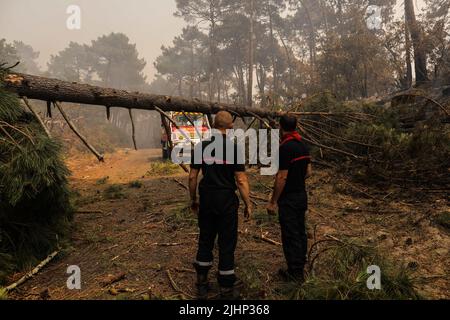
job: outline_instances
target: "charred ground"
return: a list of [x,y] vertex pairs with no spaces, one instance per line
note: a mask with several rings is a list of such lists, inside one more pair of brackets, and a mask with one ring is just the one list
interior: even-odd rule
[[[160,163],[158,150],[120,150],[110,155],[107,163],[99,164],[89,157],[82,155],[66,160],[72,172],[71,185],[77,192],[77,210],[72,235],[63,251],[51,264],[9,297],[16,299],[168,299],[190,298],[195,295],[194,276],[192,265],[198,233],[195,217],[189,214],[187,190],[182,186],[187,184],[187,176],[174,165]],[[313,178],[308,182],[311,206],[308,215],[308,232],[310,244],[323,240],[335,239],[368,247],[374,247],[397,267],[401,267],[409,273],[413,284],[422,298],[449,298],[448,257],[450,237],[447,229],[439,223],[439,217],[449,213],[448,201],[438,194],[412,200],[406,194],[404,199],[392,198],[391,190],[373,190],[339,178],[330,170],[318,168]],[[305,289],[283,284],[275,274],[284,262],[280,241],[280,233],[276,217],[267,217],[262,199],[267,197],[272,178],[258,176],[256,170],[250,170],[254,200],[257,205],[253,220],[248,223],[240,220],[237,256],[237,271],[244,284],[244,297],[256,299],[308,298],[308,282]],[[79,265],[82,275],[82,290],[69,291],[66,286],[68,265]],[[319,261],[326,257],[319,256],[308,281],[314,286],[315,278],[328,273],[330,268]],[[15,274],[9,280],[16,280],[22,274]],[[318,245],[322,251],[326,247],[326,242]]]

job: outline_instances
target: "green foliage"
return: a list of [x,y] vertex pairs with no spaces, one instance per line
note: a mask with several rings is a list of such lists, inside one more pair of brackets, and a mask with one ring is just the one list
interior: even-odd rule
[[[410,275],[406,267],[392,263],[394,262],[389,261],[374,248],[360,245],[355,243],[347,242],[343,243],[336,243],[323,252],[317,260],[321,261],[316,264],[317,270],[316,274],[309,277],[303,285],[299,286],[293,283],[287,285],[280,291],[291,299],[324,300],[400,300],[419,299],[421,298],[415,289]],[[372,265],[380,266],[381,272],[381,290],[369,290],[367,287],[367,280],[370,275],[367,272],[367,267]]]
[[449,231],[450,231],[450,212],[444,212],[444,213],[437,215],[434,219],[435,223],[436,223]]
[[324,119],[320,117],[309,117],[301,121],[310,138],[314,138],[324,145],[333,147],[351,154],[358,155],[357,159],[332,151],[313,147],[313,154],[316,159],[324,158],[328,161],[334,162],[341,170],[354,176],[362,182],[381,184],[387,182],[402,185],[444,185],[450,183],[447,172],[450,158],[450,128],[437,117],[438,111],[432,110],[428,116],[423,116],[423,109],[427,107],[426,103],[416,107],[408,103],[395,106],[382,106],[361,102],[344,103],[339,101],[329,93],[325,93],[312,98],[304,106],[304,111],[317,111],[339,113],[360,113],[369,116],[364,120],[357,120],[346,117],[331,119]]
[[254,213],[252,218],[259,227],[270,226],[276,225],[278,222],[278,217],[273,215],[268,215],[266,210],[263,208],[258,208]]
[[177,204],[171,211],[167,219],[167,222],[175,228],[179,228],[186,225],[192,226],[197,224],[197,220],[195,215],[191,212],[190,207],[190,206],[185,203],[180,203],[182,204]]
[[0,301],[3,300],[7,300],[8,298],[7,292],[6,289],[0,287]]
[[[4,253],[0,253],[0,284],[2,279],[4,279],[10,274],[14,271],[14,261],[12,257],[12,255]],[[0,243],[2,243],[3,242],[1,238],[0,239]]]
[[108,187],[107,187],[104,192],[104,195],[106,199],[122,199],[126,197],[126,196],[123,191],[123,187],[120,185],[112,185]]
[[[5,90],[0,86],[0,119],[5,122],[10,123],[16,122],[23,113],[23,110],[20,108],[13,108],[9,107],[17,104],[17,99],[15,95]],[[0,76],[3,77],[3,73],[0,72]]]
[[56,141],[48,138],[32,115],[23,110],[17,97],[7,92],[0,86],[0,236],[0,254],[3,258],[0,267],[0,282],[4,280],[5,275],[13,270],[35,262],[44,257],[57,245],[57,239],[62,237],[68,230],[72,214],[67,178],[69,173],[61,157],[61,145]]

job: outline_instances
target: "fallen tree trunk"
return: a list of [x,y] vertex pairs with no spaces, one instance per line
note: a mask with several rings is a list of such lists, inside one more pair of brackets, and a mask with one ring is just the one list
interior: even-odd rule
[[100,87],[25,74],[16,73],[7,75],[4,80],[6,89],[15,92],[20,96],[25,96],[29,99],[34,99],[46,101],[55,101],[112,107],[121,107],[130,109],[149,110],[153,110],[157,107],[164,111],[189,112],[195,112],[207,114],[215,114],[221,111],[226,110],[243,117],[254,117],[255,114],[262,118],[282,116],[286,112],[275,112],[258,108],[254,108],[195,100],[188,100],[183,98],[141,93]]

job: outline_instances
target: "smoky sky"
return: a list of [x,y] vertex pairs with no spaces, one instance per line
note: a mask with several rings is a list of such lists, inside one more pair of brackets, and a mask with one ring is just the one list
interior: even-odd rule
[[[146,60],[147,65],[144,71],[151,81],[155,73],[153,63],[156,57],[161,53],[161,45],[170,45],[174,37],[178,35],[186,24],[183,19],[172,16],[176,9],[175,0],[0,0],[0,38],[6,38],[8,42],[19,40],[31,45],[35,50],[40,52],[39,62],[41,69],[45,70],[48,61],[51,54],[56,54],[67,46],[70,41],[88,44],[99,36],[113,32],[121,32],[127,35],[132,43],[136,43],[140,56]],[[66,21],[68,17],[66,10],[69,5],[78,5],[81,9],[81,30],[69,30],[66,26]],[[416,0],[416,4],[419,8],[423,6],[423,0]],[[397,6],[400,12],[403,1],[399,1]]]
[[[88,44],[99,36],[113,32],[121,32],[127,35],[132,43],[136,43],[140,56],[146,60],[147,66],[144,70],[150,81],[154,74],[153,61],[161,52],[161,44],[169,45],[175,36],[179,34],[186,24],[182,19],[172,16],[176,9],[175,1],[171,0],[0,0],[0,38],[6,38],[8,42],[19,40],[31,45],[35,50],[40,52],[39,64],[42,69],[46,69],[46,65],[51,54],[55,54],[64,49],[70,41]],[[69,30],[66,26],[66,21],[69,16],[66,12],[68,5],[78,5],[81,9],[81,30]]]

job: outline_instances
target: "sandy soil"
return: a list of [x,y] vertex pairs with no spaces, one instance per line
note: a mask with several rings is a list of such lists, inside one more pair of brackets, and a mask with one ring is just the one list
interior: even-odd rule
[[[188,194],[180,183],[187,185],[187,176],[181,169],[169,175],[147,175],[152,162],[159,161],[160,150],[121,150],[107,156],[105,163],[99,164],[89,155],[72,158],[67,162],[73,173],[71,180],[72,187],[79,192],[79,205],[74,228],[69,245],[60,255],[32,279],[25,283],[11,298],[20,299],[160,299],[191,298],[195,293],[192,263],[196,248],[197,230],[196,219],[187,212]],[[417,285],[418,290],[428,298],[450,298],[450,284],[448,275],[450,239],[449,233],[434,224],[433,219],[435,215],[449,210],[448,200],[437,197],[427,197],[427,201],[391,201],[388,192],[384,199],[373,199],[344,182],[337,182],[333,173],[318,170],[309,183],[311,209],[308,215],[309,230],[316,229],[317,239],[322,239],[327,234],[340,238],[345,237],[355,238],[377,246],[396,262],[413,265],[420,280]],[[255,200],[258,205],[253,221],[247,223],[240,221],[240,237],[237,252],[237,272],[244,282],[248,292],[247,298],[262,299],[267,298],[282,299],[276,289],[280,282],[274,274],[284,263],[281,247],[276,243],[280,241],[280,233],[276,218],[270,218],[265,215],[263,201]],[[66,286],[67,277],[66,270],[71,264],[81,267],[82,290],[68,290]],[[254,192],[258,197],[265,198],[271,179],[258,177],[256,171],[251,170]],[[120,197],[111,199],[106,196],[106,190],[113,184],[121,185]],[[131,181],[139,181],[142,185],[139,189],[128,186]],[[274,243],[257,239],[262,233]],[[309,231],[309,236],[312,243],[313,232]]]

